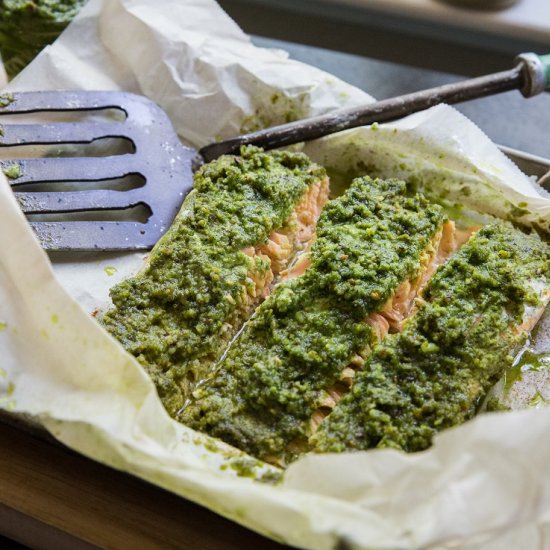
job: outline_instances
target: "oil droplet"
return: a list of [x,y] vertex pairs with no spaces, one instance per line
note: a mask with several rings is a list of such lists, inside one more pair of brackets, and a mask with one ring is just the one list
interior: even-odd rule
[[0,331],[4,331],[7,327],[8,326],[6,322],[0,321]]
[[537,408],[548,405],[549,403],[542,395],[538,390],[537,392],[529,401],[529,406],[535,408]]
[[106,266],[104,269],[105,273],[109,276],[113,276],[117,271],[117,269],[113,266]]
[[59,321],[59,316],[56,314],[52,314],[51,318],[51,322],[54,324],[57,324]]

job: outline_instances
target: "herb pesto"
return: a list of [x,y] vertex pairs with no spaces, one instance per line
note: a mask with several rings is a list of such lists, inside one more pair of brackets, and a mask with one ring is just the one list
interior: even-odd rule
[[8,76],[13,77],[22,69],[47,45],[53,42],[75,16],[87,0],[0,0],[0,50]]
[[241,156],[224,156],[202,167],[195,177],[194,190],[185,200],[181,210],[170,229],[154,248],[144,269],[136,276],[120,283],[110,291],[114,307],[102,317],[102,323],[144,366],[156,384],[160,396],[169,413],[174,417],[183,405],[190,385],[204,376],[257,302],[255,277],[261,277],[271,268],[267,256],[246,254],[243,250],[266,242],[270,233],[283,226],[310,185],[325,177],[324,169],[312,163],[303,154],[286,152],[265,153],[254,147],[242,148]]
[[321,425],[313,439],[316,450],[337,452],[378,447],[393,447],[409,451],[418,451],[427,448],[437,432],[463,422],[473,416],[479,402],[494,382],[512,363],[513,357],[525,339],[525,331],[518,329],[524,320],[537,308],[541,307],[539,291],[550,286],[549,247],[535,234],[527,235],[508,225],[497,223],[483,228],[452,258],[436,272],[423,293],[424,303],[401,333],[390,336],[375,349],[356,378],[353,387]]
[[377,341],[375,332],[365,320],[368,315],[381,309],[402,281],[416,277],[421,268],[420,258],[443,223],[444,216],[439,206],[430,204],[420,195],[408,196],[405,182],[373,180],[366,177],[355,180],[344,195],[332,201],[325,208],[317,225],[317,237],[310,254],[311,265],[302,276],[279,284],[246,325],[213,376],[194,392],[195,400],[183,411],[182,420],[194,428],[204,431],[262,459],[284,462],[293,459],[310,434],[309,421],[354,355],[363,352]]

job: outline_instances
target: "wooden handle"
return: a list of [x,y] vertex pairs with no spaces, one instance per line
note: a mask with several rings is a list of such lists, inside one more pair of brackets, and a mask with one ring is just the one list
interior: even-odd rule
[[377,122],[385,122],[397,119],[409,114],[420,111],[441,103],[454,104],[519,88],[526,97],[539,93],[545,89],[544,84],[550,73],[549,64],[545,61],[548,56],[537,56],[533,54],[522,54],[516,58],[516,65],[513,69],[404,95],[376,102],[360,107],[349,108],[251,133],[203,147],[199,152],[206,163],[224,154],[237,154],[242,145],[250,144],[260,146],[267,150],[314,139],[344,130]]

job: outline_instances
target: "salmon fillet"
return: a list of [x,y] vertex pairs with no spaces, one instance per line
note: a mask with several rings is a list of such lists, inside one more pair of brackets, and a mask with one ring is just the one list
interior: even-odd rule
[[[420,294],[437,267],[445,263],[456,250],[457,246],[455,238],[455,225],[453,221],[447,219],[443,224],[441,230],[436,233],[431,243],[422,253],[420,257],[421,267],[418,276],[412,281],[407,280],[402,283],[380,312],[370,314],[366,320],[376,333],[376,341],[382,341],[389,331],[396,332],[402,330],[404,321],[415,312],[415,300]],[[351,388],[356,372],[361,370],[371,350],[367,348],[359,355],[354,356],[347,367],[343,370],[337,383],[327,391],[328,397],[312,415],[310,423],[310,433],[315,433],[324,418],[329,414],[339,401]]]
[[[248,278],[254,283],[246,286],[243,296],[243,310],[239,312],[239,316],[236,324],[240,326],[244,320],[250,316],[258,305],[268,296],[274,283],[288,278],[286,268],[295,256],[308,248],[313,237],[316,223],[323,207],[327,203],[329,192],[329,179],[326,177],[311,184],[294,210],[281,228],[270,233],[265,243],[255,247],[248,247],[241,251],[252,259],[253,269],[248,274]],[[262,265],[269,264],[269,269],[256,269],[258,263]],[[231,325],[228,331],[233,336],[235,332],[235,326]]]
[[146,264],[139,274],[119,284],[110,291],[114,307],[99,320],[145,368],[155,383],[160,397],[169,413],[176,417],[195,384],[206,375],[253,310],[269,293],[272,285],[297,252],[307,247],[317,218],[328,196],[328,179],[323,168],[310,162],[305,155],[287,152],[265,153],[258,148],[245,147],[239,156],[224,156],[202,167],[195,177],[194,189],[186,199],[171,228],[153,249]]
[[401,305],[397,308],[404,315],[419,288],[423,273],[437,257],[444,221],[443,211],[419,195],[408,195],[405,182],[358,178],[344,195],[328,203],[320,217],[312,250],[293,267],[287,280],[279,284],[259,308],[236,339],[212,376],[193,393],[193,398],[183,412],[181,419],[193,428],[204,431],[264,460],[283,466],[302,452],[312,432],[311,416],[321,408],[334,406],[338,397],[335,383],[352,377],[350,365],[360,365],[370,350],[388,329],[394,310],[390,305],[397,299]]
[[527,235],[509,225],[498,223],[481,228],[444,266],[439,268],[424,290],[423,301],[415,315],[407,321],[401,333],[391,335],[375,348],[365,363],[363,370],[356,374],[352,390],[341,399],[310,440],[317,452],[337,452],[368,449],[374,447],[393,447],[409,451],[419,451],[430,446],[433,436],[441,430],[464,422],[474,415],[478,405],[488,390],[509,366],[550,299],[550,247],[535,234]]

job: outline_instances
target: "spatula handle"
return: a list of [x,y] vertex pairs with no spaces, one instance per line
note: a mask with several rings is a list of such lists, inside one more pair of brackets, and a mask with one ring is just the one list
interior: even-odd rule
[[550,54],[541,56],[531,53],[525,53],[516,57],[513,69],[404,95],[372,103],[362,107],[354,107],[246,134],[235,138],[205,146],[199,152],[206,163],[224,154],[237,153],[242,145],[251,144],[271,149],[314,139],[340,131],[377,122],[387,122],[441,103],[454,104],[515,89],[519,89],[525,97],[534,96],[550,88]]

